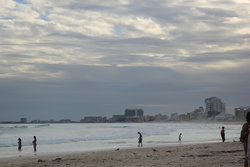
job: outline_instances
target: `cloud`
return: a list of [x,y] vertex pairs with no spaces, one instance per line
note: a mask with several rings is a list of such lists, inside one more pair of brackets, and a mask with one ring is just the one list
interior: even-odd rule
[[[205,98],[211,94],[211,96],[220,95],[224,97],[231,97],[235,100],[226,99],[232,102],[238,100],[232,97],[235,93],[238,99],[242,99],[242,104],[246,104],[244,91],[249,92],[249,87],[239,82],[249,83],[245,76],[249,71],[249,38],[250,34],[249,11],[250,4],[247,0],[217,1],[176,1],[172,0],[168,1],[156,0],[152,1],[112,0],[107,1],[95,0],[78,1],[74,0],[64,1],[47,0],[37,1],[15,0],[17,1],[1,0],[0,5],[0,79],[8,82],[14,80],[31,86],[45,82],[57,91],[68,90],[59,96],[70,94],[68,98],[60,98],[62,103],[66,101],[72,107],[74,103],[70,97],[87,99],[88,109],[97,113],[102,107],[108,110],[113,111],[138,104],[150,104],[149,109],[154,109],[159,112],[176,111],[187,108],[191,110],[199,99]],[[90,99],[75,92],[80,89],[84,89],[81,93],[89,95]],[[94,104],[95,99],[100,104],[93,110],[89,104]],[[13,84],[11,88],[6,84],[0,88],[10,90],[17,85]],[[47,87],[42,87],[40,92],[34,91],[33,95],[45,92]],[[10,101],[6,100],[4,104],[10,102],[15,95],[12,91],[9,96]],[[27,93],[21,92],[18,97],[22,98]],[[104,95],[115,102],[110,104]],[[52,94],[48,93],[41,98],[45,99]],[[78,108],[82,107],[79,99],[77,103]],[[182,107],[173,107],[182,102]],[[101,102],[104,97],[107,106]],[[52,96],[57,104],[57,96]],[[34,106],[40,106],[38,102],[34,102]],[[62,82],[68,83],[60,88]],[[53,110],[53,105],[49,104],[50,110]],[[88,88],[82,87],[81,83]],[[23,86],[28,90],[28,86]],[[24,102],[19,105],[24,106]],[[61,110],[60,106],[56,110]]]

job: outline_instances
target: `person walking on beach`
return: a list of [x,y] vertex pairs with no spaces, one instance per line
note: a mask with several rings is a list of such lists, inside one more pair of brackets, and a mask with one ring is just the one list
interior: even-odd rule
[[225,127],[223,126],[221,130],[221,134],[222,142],[225,142]]
[[37,145],[37,141],[36,136],[32,137],[34,138],[32,142],[34,150],[35,151],[37,151],[36,147]]
[[22,146],[22,142],[21,138],[18,138],[18,150],[21,151]]
[[138,142],[138,147],[142,147],[143,146],[142,141],[142,135],[139,131],[138,134],[139,135]]
[[182,133],[180,133],[179,136],[179,143],[181,143],[182,137]]
[[250,127],[250,112],[248,112],[246,116],[246,120],[247,122],[243,124],[240,137],[240,140],[243,144],[243,146],[245,154],[245,160],[244,167],[248,167],[250,166],[248,162],[250,159],[250,152],[248,152],[248,137],[250,133],[249,129]]

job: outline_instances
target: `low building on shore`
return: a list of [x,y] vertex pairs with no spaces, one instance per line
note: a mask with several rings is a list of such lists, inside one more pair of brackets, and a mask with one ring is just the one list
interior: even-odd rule
[[233,121],[234,119],[234,115],[227,113],[220,113],[219,115],[215,116],[214,120],[217,121]]
[[110,117],[110,122],[125,122],[125,117],[126,119],[125,115],[113,115],[111,119]]
[[82,123],[106,123],[107,122],[107,118],[106,117],[96,116],[87,116],[89,117],[85,117],[79,121]]

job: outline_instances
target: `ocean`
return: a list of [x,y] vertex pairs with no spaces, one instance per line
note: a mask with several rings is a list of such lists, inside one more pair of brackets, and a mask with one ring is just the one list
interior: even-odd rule
[[[239,141],[239,138],[242,125],[238,124],[208,123],[92,123],[76,123],[74,124],[0,124],[0,158],[10,157],[25,156],[41,154],[67,153],[103,150],[110,150],[120,148],[135,148],[138,144],[138,136],[137,132],[140,131],[143,136],[143,143],[144,147],[175,145],[181,144],[178,141],[179,134],[182,133],[182,144],[217,142],[221,142],[220,130],[222,126],[225,126],[226,137],[226,141]],[[32,145],[33,136],[37,136],[37,152],[34,152]],[[17,139],[22,138],[22,150],[18,152],[17,143]]]

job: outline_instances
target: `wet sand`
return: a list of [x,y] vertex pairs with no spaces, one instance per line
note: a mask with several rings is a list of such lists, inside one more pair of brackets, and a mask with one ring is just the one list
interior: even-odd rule
[[0,166],[3,167],[244,167],[244,154],[243,150],[242,143],[238,142],[226,142],[224,143],[215,143],[199,144],[171,146],[157,147],[144,148],[122,149],[117,149],[105,151],[88,152],[80,153],[66,154],[42,155],[37,155],[26,157],[4,158],[0,159]]

